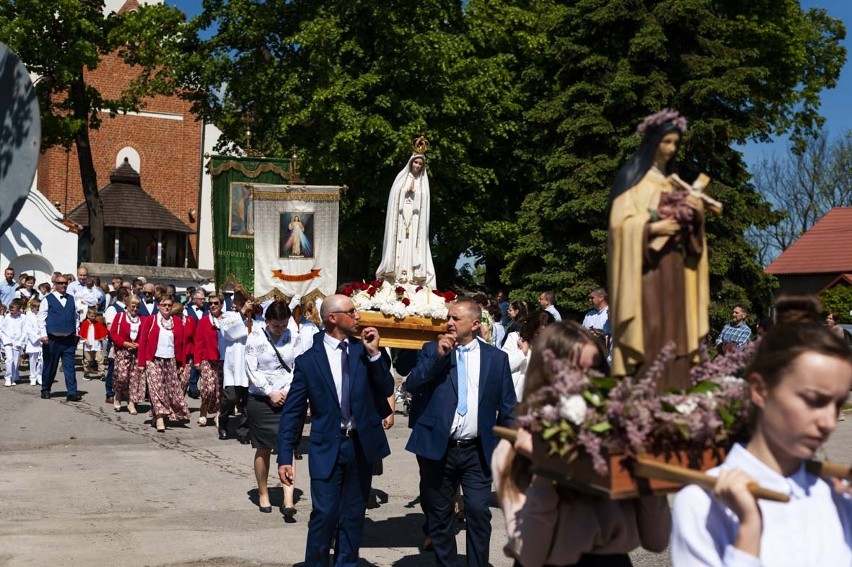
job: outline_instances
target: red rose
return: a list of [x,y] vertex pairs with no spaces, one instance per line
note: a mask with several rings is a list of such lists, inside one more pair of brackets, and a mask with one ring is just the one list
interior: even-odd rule
[[377,290],[376,288],[372,287],[370,287],[367,291],[368,295],[371,297],[372,297],[376,294]]
[[410,305],[411,302],[410,299],[406,298],[403,298],[402,301],[403,305],[407,306],[406,307]]
[[417,286],[415,290],[415,293],[421,291],[423,288],[423,286]]
[[401,286],[397,286],[395,289],[395,292],[400,295],[404,294],[405,292],[405,288]]
[[434,294],[438,296],[444,297],[443,296],[443,294],[439,291],[437,289],[433,289],[432,292]]
[[443,294],[443,296],[446,302],[451,302],[455,300],[457,296],[453,291],[448,291]]
[[364,282],[359,282],[358,285],[359,289],[365,291],[369,289],[369,285]]
[[382,286],[382,281],[377,279],[373,281],[371,285],[374,287],[379,288]]
[[343,295],[351,296],[354,290],[352,284],[347,284],[349,285],[346,285],[343,291]]

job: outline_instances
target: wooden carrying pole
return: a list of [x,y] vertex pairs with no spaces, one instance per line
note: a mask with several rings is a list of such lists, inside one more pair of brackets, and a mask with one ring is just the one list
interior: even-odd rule
[[[688,468],[658,462],[639,455],[634,465],[633,475],[642,478],[664,480],[684,485],[693,484],[709,489],[713,489],[717,480],[716,477]],[[772,501],[789,502],[789,496],[785,494],[763,488],[754,483],[749,486],[749,490],[755,497]],[[514,442],[518,436],[516,430],[495,425],[492,432],[498,437]]]

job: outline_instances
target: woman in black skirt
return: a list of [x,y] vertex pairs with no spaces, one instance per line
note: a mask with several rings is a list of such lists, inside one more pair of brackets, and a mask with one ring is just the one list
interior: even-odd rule
[[[285,301],[275,301],[267,307],[265,315],[266,325],[264,330],[257,326],[247,338],[245,360],[250,383],[247,410],[251,444],[255,448],[254,469],[258,485],[259,507],[261,512],[272,513],[267,484],[271,454],[277,443],[280,416],[292,381],[295,358],[298,353],[298,335],[292,335],[287,328],[292,312]],[[296,513],[293,500],[295,488],[284,486],[284,501],[281,510],[284,515],[290,517]]]

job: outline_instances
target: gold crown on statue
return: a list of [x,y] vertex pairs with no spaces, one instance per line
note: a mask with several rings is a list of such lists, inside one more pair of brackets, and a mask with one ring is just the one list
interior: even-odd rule
[[419,154],[424,155],[429,149],[430,145],[428,141],[423,134],[420,134],[414,141],[412,146],[414,151]]

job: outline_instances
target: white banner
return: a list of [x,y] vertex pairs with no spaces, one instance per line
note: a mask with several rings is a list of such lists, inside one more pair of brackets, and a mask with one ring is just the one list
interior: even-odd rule
[[337,285],[337,260],[340,186],[280,185],[253,184],[254,213],[254,291],[257,298],[269,297],[277,291],[288,297],[296,295],[304,296],[316,290],[325,296],[335,293]]

